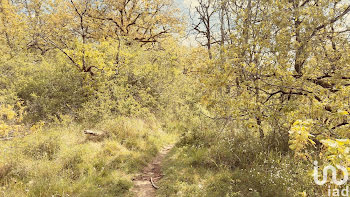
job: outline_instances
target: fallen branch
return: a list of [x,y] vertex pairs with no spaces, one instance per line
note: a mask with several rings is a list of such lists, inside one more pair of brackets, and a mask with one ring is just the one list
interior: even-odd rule
[[151,176],[150,181],[152,185],[155,189],[159,189],[159,187],[154,184],[153,179]]
[[8,141],[13,139],[15,137],[2,137],[1,136],[0,141]]
[[84,130],[84,134],[94,136],[101,136],[105,134],[103,132],[88,130]]
[[27,133],[27,134],[12,136],[2,137],[1,135],[0,140],[1,141],[9,141],[14,139],[15,138],[23,138],[29,135],[31,133]]
[[84,134],[85,134],[87,138],[86,138],[87,140],[96,141],[101,141],[108,137],[108,134],[100,131],[84,130]]

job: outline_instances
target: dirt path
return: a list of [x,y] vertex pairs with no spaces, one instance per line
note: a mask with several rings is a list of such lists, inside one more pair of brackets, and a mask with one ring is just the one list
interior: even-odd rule
[[[136,176],[133,181],[135,186],[132,190],[136,195],[136,197],[154,197],[156,192],[155,186],[156,188],[157,186],[157,181],[161,179],[163,175],[161,171],[161,164],[163,161],[165,157],[173,147],[175,145],[170,145],[165,147],[164,147],[158,154],[143,170],[140,175]],[[151,182],[151,178],[152,178],[153,184],[153,186]]]

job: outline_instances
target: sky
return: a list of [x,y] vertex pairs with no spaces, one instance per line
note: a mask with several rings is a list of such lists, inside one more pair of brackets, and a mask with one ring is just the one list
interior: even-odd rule
[[182,1],[183,5],[187,7],[188,8],[192,7],[193,9],[193,7],[198,5],[198,1],[188,0],[180,0],[178,1]]
[[[182,12],[182,14],[187,18],[189,25],[191,22],[189,16],[189,9],[191,8],[193,9],[198,3],[197,4],[195,3],[199,1],[193,0],[175,0],[176,5],[179,7]],[[196,40],[195,39],[194,35],[188,35],[187,37],[183,39],[182,44],[184,44],[186,46],[198,46],[198,44]]]
[[[189,11],[190,9],[194,9],[194,7],[198,5],[198,1],[196,0],[175,0],[176,5],[179,7],[185,17],[189,18],[188,19],[189,24],[191,24],[191,22],[189,16]],[[187,46],[198,46],[198,44],[196,40],[195,39],[194,35],[190,35],[185,39],[183,39],[183,44]],[[350,26],[350,14],[347,14],[346,19],[347,25]],[[350,3],[350,0],[342,0],[340,4],[345,4],[345,5]]]
[[191,6],[192,8],[197,5],[198,5],[198,1],[196,0],[175,0],[175,2],[180,8],[184,10],[185,9],[189,9]]

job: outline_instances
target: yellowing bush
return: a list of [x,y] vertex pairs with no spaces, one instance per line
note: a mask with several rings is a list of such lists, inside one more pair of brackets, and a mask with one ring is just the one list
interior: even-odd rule
[[14,137],[14,136],[19,134],[19,132],[23,130],[24,126],[22,122],[23,118],[24,110],[24,108],[21,103],[18,102],[15,106],[13,105],[1,105],[0,103],[0,138]]

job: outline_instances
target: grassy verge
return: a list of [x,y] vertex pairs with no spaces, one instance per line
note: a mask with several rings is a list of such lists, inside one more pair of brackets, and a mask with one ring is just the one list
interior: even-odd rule
[[184,196],[203,197],[235,197],[251,197],[290,196],[301,196],[303,191],[309,191],[313,189],[312,180],[306,174],[309,172],[299,169],[307,169],[307,166],[300,167],[302,164],[297,164],[292,156],[278,154],[273,152],[257,154],[255,159],[249,165],[234,168],[222,165],[220,166],[214,161],[209,148],[178,145],[169,155],[165,162],[163,169],[165,175],[159,184],[161,186],[157,196],[178,197]]
[[132,196],[129,192],[130,188],[133,187],[132,180],[133,174],[139,171],[152,157],[156,155],[159,149],[166,144],[171,143],[176,137],[163,131],[156,121],[152,120],[144,120],[121,117],[115,119],[107,120],[95,126],[97,130],[102,130],[107,134],[105,138],[101,140],[89,140],[83,133],[84,126],[73,124],[52,126],[22,138],[0,143],[0,195],[21,197],[22,196],[31,196],[36,197],[45,196],[89,196],[93,197],[98,196]]

